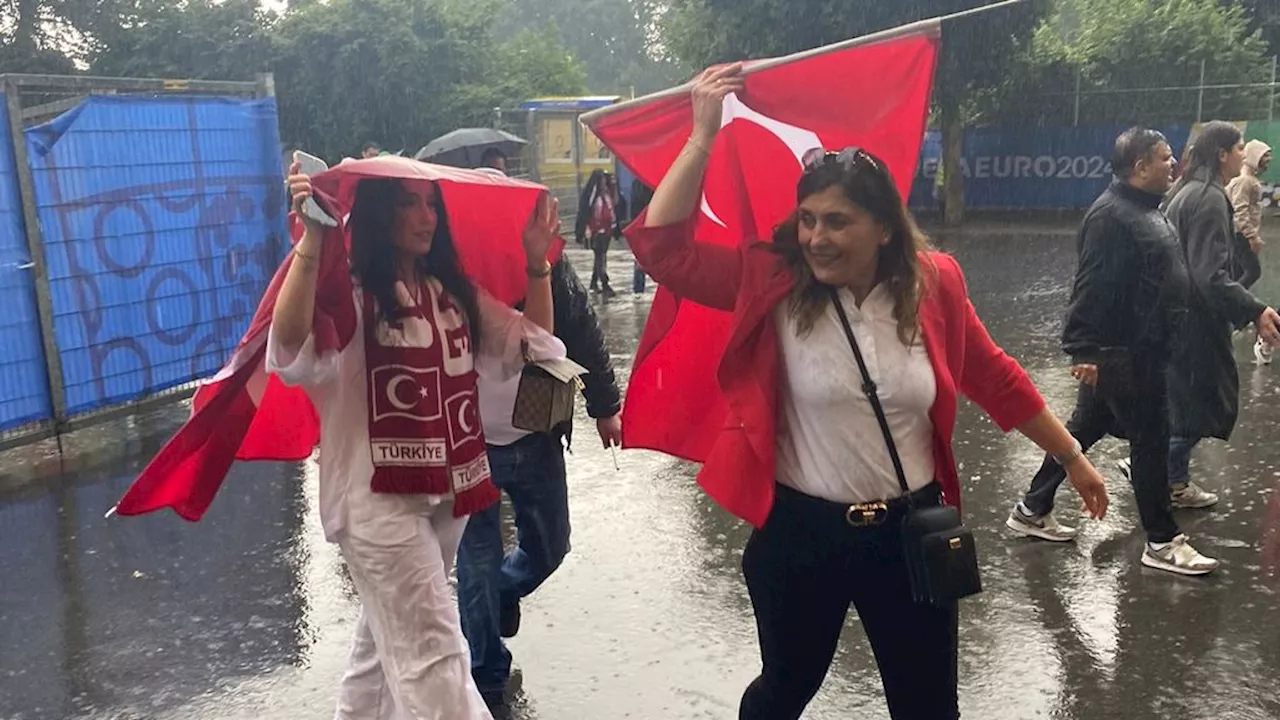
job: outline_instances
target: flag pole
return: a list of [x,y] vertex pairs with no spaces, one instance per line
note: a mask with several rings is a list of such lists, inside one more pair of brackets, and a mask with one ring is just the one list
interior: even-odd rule
[[[1002,0],[997,2],[933,18],[917,21],[844,41],[783,56],[759,61],[748,61],[743,70],[744,76],[784,64],[854,47],[883,42],[914,34],[924,34],[939,35],[944,23],[1019,4],[1025,0]],[[580,116],[579,121],[588,128],[604,117],[618,111],[670,97],[689,93],[694,83],[693,79],[684,84],[591,111]]]

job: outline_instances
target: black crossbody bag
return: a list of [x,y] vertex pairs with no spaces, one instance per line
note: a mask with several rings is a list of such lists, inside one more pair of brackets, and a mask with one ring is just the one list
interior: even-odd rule
[[916,507],[874,382],[871,378],[859,346],[837,292],[833,287],[830,295],[862,376],[862,387],[875,413],[886,443],[898,481],[909,507],[901,528],[903,549],[914,601],[941,607],[982,591],[974,537],[964,525],[957,509],[948,505]]

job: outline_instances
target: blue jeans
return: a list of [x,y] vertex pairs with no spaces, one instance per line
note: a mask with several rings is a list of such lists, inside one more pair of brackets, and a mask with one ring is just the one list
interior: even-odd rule
[[1174,487],[1185,486],[1189,481],[1189,465],[1193,449],[1199,444],[1200,438],[1181,437],[1176,435],[1170,438],[1168,460],[1168,477],[1170,485]]
[[570,528],[564,455],[558,437],[548,434],[534,434],[508,446],[489,446],[488,451],[494,483],[511,498],[517,534],[517,547],[504,554],[499,505],[471,516],[461,541],[457,560],[458,594],[462,628],[470,647],[473,678],[481,692],[504,690],[510,675],[512,657],[500,635],[501,608],[529,595],[557,569],[569,550]]

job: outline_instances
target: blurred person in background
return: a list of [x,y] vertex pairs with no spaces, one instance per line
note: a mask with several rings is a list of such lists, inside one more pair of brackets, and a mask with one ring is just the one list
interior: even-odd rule
[[593,253],[594,259],[590,288],[592,292],[600,291],[607,297],[613,297],[615,293],[610,284],[607,266],[607,254],[613,238],[619,227],[618,202],[616,181],[610,173],[597,169],[590,176],[580,198],[576,232],[578,242],[589,246]]
[[[545,433],[529,433],[511,425],[521,376],[500,380],[481,377],[478,382],[481,416],[495,485],[510,498],[518,545],[505,553],[499,505],[495,505],[472,515],[461,541],[457,570],[462,627],[470,647],[472,676],[486,702],[494,711],[506,703],[513,656],[502,640],[517,635],[521,620],[521,600],[535,591],[554,573],[570,550],[570,521],[564,452],[573,439],[571,422]],[[592,418],[604,448],[622,445],[621,397],[607,345],[587,292],[569,260],[562,255],[552,266],[550,275],[554,314],[554,333],[565,345],[568,358],[586,368],[583,392],[588,416]]]
[[508,174],[508,158],[501,150],[495,147],[492,147],[485,150],[481,156],[480,167],[496,169],[504,174]]
[[[1077,270],[1063,333],[1063,350],[1072,358],[1072,374],[1079,382],[1076,408],[1066,427],[1087,451],[1109,433],[1129,440],[1132,460],[1131,481],[1147,543],[1141,561],[1146,566],[1187,575],[1209,574],[1219,563],[1198,553],[1180,532],[1172,513],[1168,474],[1170,434],[1166,376],[1170,351],[1177,345],[1187,308],[1190,283],[1177,232],[1158,207],[1173,183],[1173,153],[1163,134],[1151,129],[1133,128],[1117,137],[1111,162],[1117,177],[1086,214],[1079,233]],[[1055,542],[1068,542],[1076,538],[1078,529],[1059,523],[1053,513],[1055,493],[1067,475],[1054,458],[1047,456],[1022,500],[1012,510],[1005,524],[1016,533]]]
[[[1265,243],[1261,237],[1262,203],[1263,190],[1260,176],[1266,172],[1272,159],[1271,147],[1260,140],[1254,139],[1245,144],[1245,161],[1240,175],[1228,183],[1226,190],[1234,210],[1235,234],[1235,244],[1233,255],[1235,262],[1235,277],[1242,286],[1249,290],[1260,279],[1262,272],[1259,254]],[[1260,365],[1270,364],[1272,356],[1269,348],[1259,335],[1255,340],[1254,350],[1255,362]]]
[[1175,508],[1208,508],[1217,503],[1219,497],[1191,481],[1189,466],[1193,449],[1203,438],[1229,439],[1238,418],[1239,380],[1231,333],[1254,323],[1262,340],[1273,348],[1280,342],[1280,315],[1234,279],[1236,246],[1233,208],[1225,187],[1241,173],[1246,161],[1241,131],[1232,123],[1216,121],[1205,124],[1189,151],[1184,174],[1175,187],[1165,209],[1179,236],[1191,279],[1191,291],[1184,332],[1171,357],[1169,383],[1171,434],[1168,474]]

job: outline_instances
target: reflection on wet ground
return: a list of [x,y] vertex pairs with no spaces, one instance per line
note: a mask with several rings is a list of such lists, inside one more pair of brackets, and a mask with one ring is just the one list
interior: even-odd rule
[[[132,444],[133,459],[0,493],[0,717],[5,720],[238,719],[292,720],[329,717],[355,615],[354,597],[335,549],[323,542],[316,515],[314,466],[239,465],[204,522],[192,526],[171,515],[102,520],[155,444]],[[1231,444],[1209,443],[1197,454],[1196,476],[1223,496],[1217,510],[1178,516],[1201,550],[1224,559],[1226,568],[1209,579],[1184,579],[1142,569],[1132,494],[1113,468],[1124,447],[1112,441],[1099,446],[1094,459],[1113,481],[1113,512],[1105,522],[1087,523],[1079,543],[1064,548],[1007,537],[1003,518],[1041,459],[1028,441],[1002,435],[971,406],[962,412],[957,439],[969,523],[978,535],[986,592],[962,606],[961,696],[965,717],[1160,720],[1176,718],[1271,719],[1280,717],[1280,638],[1278,604],[1280,452],[1269,436],[1280,413],[1278,368],[1253,368],[1241,340],[1242,422]],[[698,492],[689,466],[643,451],[619,454],[620,472],[584,426],[568,462],[574,525],[573,551],[559,573],[525,604],[523,629],[511,645],[524,675],[513,718],[735,719],[738,694],[759,669],[753,622],[738,566],[747,530]],[[1026,365],[1057,411],[1069,411],[1074,391],[1056,343],[1075,247],[1069,234],[1030,235],[1006,230],[955,237],[943,244],[965,264],[975,304],[999,342]],[[852,614],[835,664],[807,718],[887,718],[869,650]],[[610,265],[619,297],[597,304],[618,366],[627,369],[651,298],[630,295],[631,261],[617,250]],[[1269,299],[1280,293],[1280,262],[1271,262],[1259,292]],[[150,429],[171,429],[184,411],[177,406],[145,420]],[[570,252],[581,273],[589,275],[590,257],[578,250]],[[125,442],[100,429],[107,445]]]

